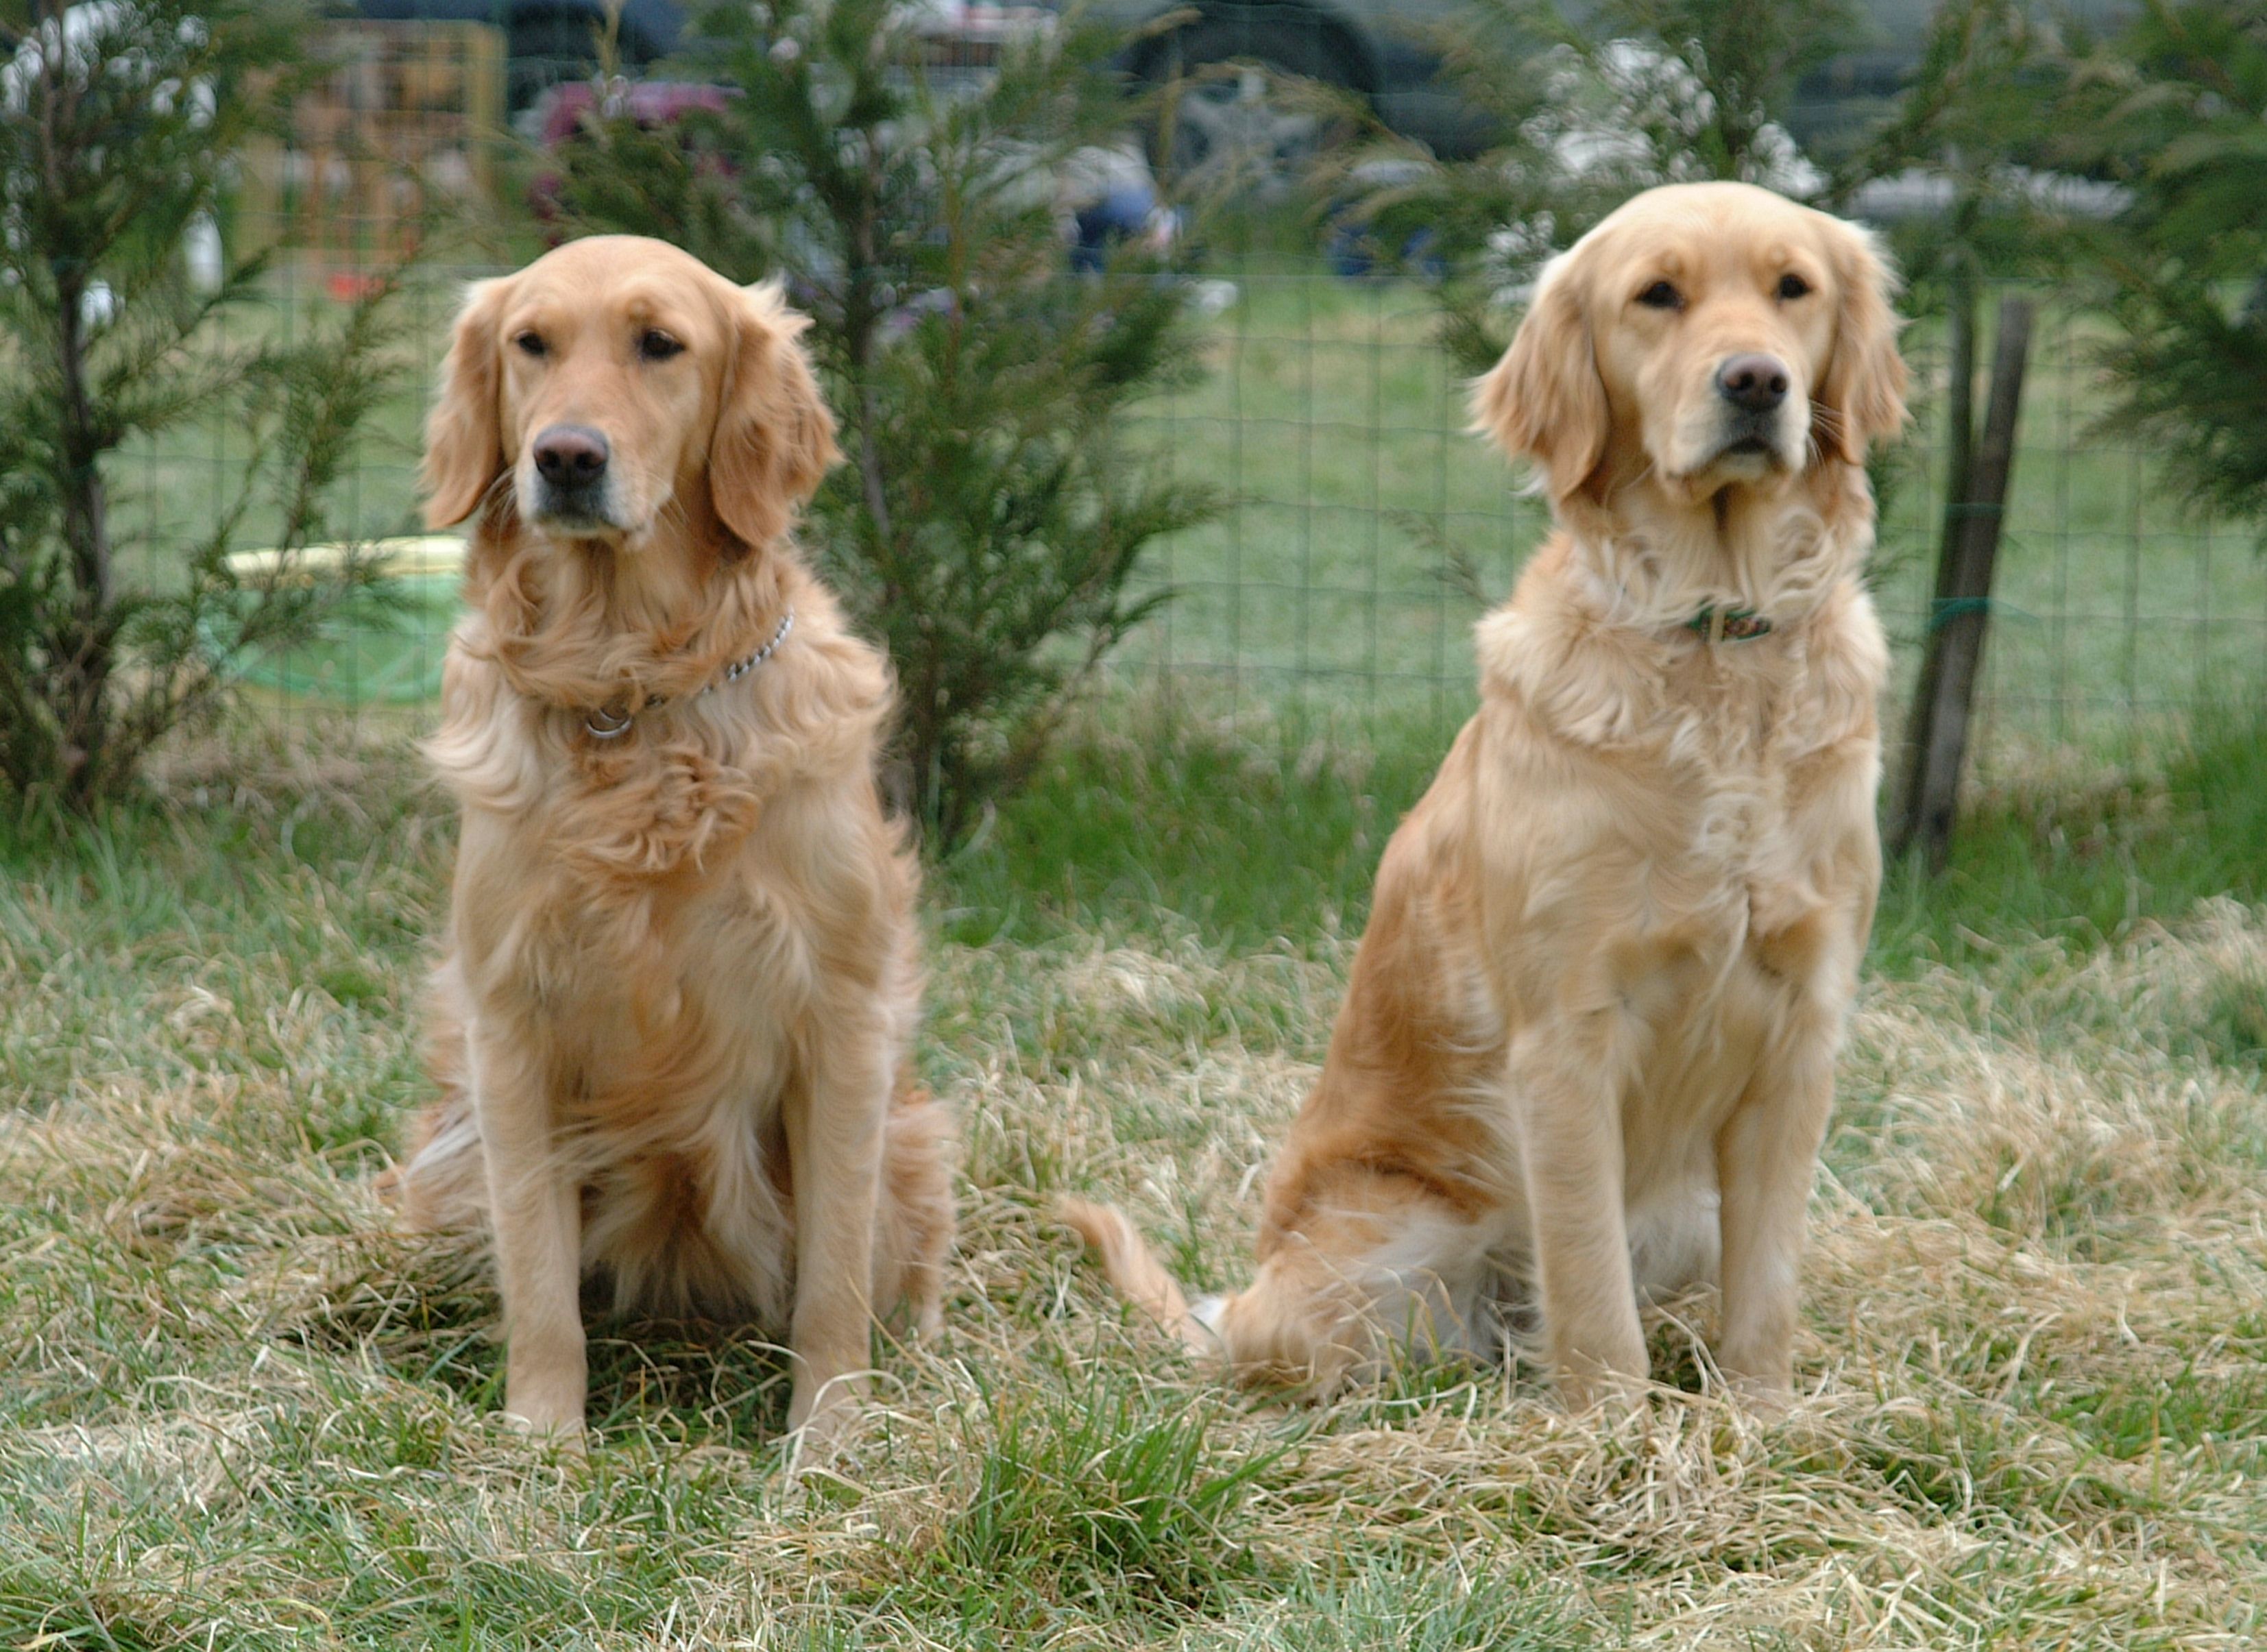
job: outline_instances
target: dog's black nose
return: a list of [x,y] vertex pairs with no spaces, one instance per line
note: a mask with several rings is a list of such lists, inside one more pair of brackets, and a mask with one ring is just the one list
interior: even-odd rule
[[1716,378],[1718,391],[1726,400],[1751,413],[1767,413],[1778,407],[1784,400],[1791,381],[1786,365],[1774,356],[1762,354],[1744,354],[1729,358],[1720,364]]
[[536,437],[532,454],[539,472],[547,481],[562,488],[581,487],[595,481],[604,472],[610,456],[609,444],[602,433],[585,427],[561,424],[548,427]]

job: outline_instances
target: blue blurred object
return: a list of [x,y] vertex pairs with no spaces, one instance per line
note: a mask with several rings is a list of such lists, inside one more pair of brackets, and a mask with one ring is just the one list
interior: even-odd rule
[[1381,248],[1372,227],[1335,213],[1331,219],[1325,248],[1328,267],[1333,275],[1350,281],[1410,275],[1434,283],[1446,278],[1446,261],[1433,250],[1436,238],[1430,230],[1419,230],[1408,234],[1396,256]]
[[1074,213],[1076,235],[1069,253],[1072,269],[1083,274],[1099,274],[1103,270],[1111,244],[1143,235],[1150,231],[1159,205],[1154,187],[1148,184],[1122,181],[1111,185],[1097,200]]

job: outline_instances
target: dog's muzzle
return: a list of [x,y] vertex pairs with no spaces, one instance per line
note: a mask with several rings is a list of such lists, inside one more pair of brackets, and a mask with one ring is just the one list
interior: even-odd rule
[[1791,376],[1785,363],[1773,356],[1747,352],[1727,358],[1717,369],[1713,383],[1723,407],[1721,457],[1757,457],[1772,460],[1781,457],[1780,429],[1784,407],[1791,385]]
[[563,423],[548,426],[536,437],[531,453],[535,471],[532,516],[537,520],[570,527],[605,528],[615,526],[611,510],[610,444],[605,434],[590,427]]

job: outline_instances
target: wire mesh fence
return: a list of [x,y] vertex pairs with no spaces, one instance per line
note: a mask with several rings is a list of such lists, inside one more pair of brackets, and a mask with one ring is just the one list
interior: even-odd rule
[[[1209,307],[1201,380],[1147,410],[1140,434],[1160,462],[1218,486],[1234,503],[1218,521],[1162,542],[1146,576],[1171,597],[1111,662],[1111,682],[1216,715],[1448,725],[1465,716],[1475,695],[1467,632],[1482,608],[1470,585],[1500,598],[1549,523],[1500,455],[1467,431],[1464,385],[1433,341],[1434,310],[1420,284],[1338,276],[1317,261],[1233,264],[1192,282],[1192,301]],[[2101,391],[2088,342],[2098,324],[2066,303],[2043,312],[2021,427],[1980,710],[1985,760],[2145,739],[2197,703],[2255,682],[2267,654],[2267,568],[2246,529],[2196,518],[2161,486],[2148,454],[2098,433]],[[253,665],[254,686],[275,712],[413,707],[433,695],[456,591],[453,570],[427,546],[397,556],[399,602],[353,615],[319,648]],[[1887,466],[1874,580],[1884,620],[1908,665],[1921,638],[1943,508],[1938,468],[1942,355],[1924,328],[1908,344],[1919,385],[1916,426]],[[392,540],[415,535],[418,422],[459,281],[486,269],[423,270],[405,293],[406,389],[366,435],[339,504],[342,532]],[[232,430],[214,428],[189,444],[143,448],[126,481],[126,516],[143,513],[150,576],[211,520],[248,457]],[[297,262],[281,273],[266,324],[289,330],[337,299],[318,268]]]
[[[1486,598],[1500,598],[1549,525],[1543,503],[1524,495],[1507,461],[1468,430],[1464,387],[1433,341],[1434,311],[1421,285],[1340,277],[1315,263],[1223,269],[1205,382],[1153,415],[1162,452],[1224,487],[1240,503],[1229,518],[1167,546],[1153,573],[1176,597],[1120,661],[1165,687],[1206,685],[1228,705],[1462,717],[1474,693],[1465,632],[1480,610],[1465,570],[1476,571]],[[2077,294],[2048,294],[2036,336],[2007,513],[1980,714],[1983,747],[2003,756],[2145,738],[2197,704],[2255,683],[2267,655],[2267,573],[2253,532],[2199,516],[2164,486],[2146,452],[2102,429],[2106,400],[2095,349],[2106,327]],[[1915,379],[1915,425],[1882,466],[1882,525],[1872,574],[1878,603],[1904,667],[1914,665],[1926,624],[1943,510],[1941,416],[1947,366],[1940,334],[1923,324],[1904,342]]]
[[[1144,411],[1137,434],[1156,462],[1215,486],[1232,503],[1218,520],[1161,543],[1145,576],[1171,597],[1120,649],[1108,670],[1115,695],[1148,695],[1210,715],[1443,730],[1466,714],[1475,697],[1467,631],[1486,599],[1501,597],[1549,523],[1507,461],[1466,430],[1465,389],[1434,339],[1436,310],[1423,282],[1341,269],[1319,254],[1218,256],[1188,276],[1189,301],[1203,313],[1202,376]],[[1986,764],[2146,738],[2199,701],[2256,682],[2267,650],[2267,569],[2248,530],[2198,519],[2161,485],[2148,454],[2103,436],[2095,346],[2106,325],[2072,294],[2048,294],[2034,346],[1983,691],[1978,748]],[[419,542],[396,559],[389,600],[351,615],[318,646],[249,667],[255,701],[278,718],[334,712],[416,718],[434,694],[456,591],[445,548]],[[425,262],[401,291],[403,386],[368,429],[337,505],[341,535],[388,540],[415,537],[418,430],[460,283],[495,268]],[[1938,463],[1944,352],[1925,325],[1906,339],[1916,377],[1916,427],[1886,466],[1875,581],[1883,616],[1908,666],[1922,635],[1943,506]],[[143,547],[152,578],[221,511],[250,455],[239,431],[220,427],[143,447],[121,477],[123,536]],[[278,261],[265,308],[233,324],[294,331],[350,299],[384,247],[350,224]],[[333,191],[341,214],[369,191],[331,180],[320,158],[284,152],[269,174],[302,192],[247,187],[229,232],[256,246]],[[465,166],[461,193],[530,252],[541,243],[525,206],[525,167]],[[410,64],[429,93],[447,77],[428,55]],[[389,204],[388,236],[410,219]]]

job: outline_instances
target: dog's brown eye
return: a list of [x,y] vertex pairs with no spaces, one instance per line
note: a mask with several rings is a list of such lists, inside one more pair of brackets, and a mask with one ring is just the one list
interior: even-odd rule
[[669,334],[657,329],[648,329],[641,334],[638,342],[638,351],[642,359],[650,362],[665,361],[682,353],[686,346]]
[[1647,306],[1658,309],[1670,310],[1681,307],[1682,297],[1677,289],[1668,281],[1657,281],[1637,295],[1637,302]]
[[1778,284],[1776,296],[1782,300],[1794,300],[1807,295],[1811,290],[1809,284],[1801,276],[1791,272],[1782,275]]
[[514,342],[519,349],[530,356],[540,357],[547,354],[547,347],[541,335],[531,330],[523,332],[515,337]]

